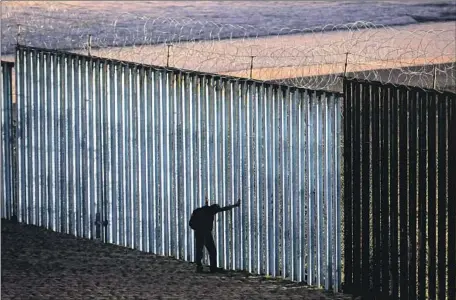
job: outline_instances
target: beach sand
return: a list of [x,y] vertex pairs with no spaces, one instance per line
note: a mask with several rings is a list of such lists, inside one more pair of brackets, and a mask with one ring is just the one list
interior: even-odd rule
[[[168,47],[163,44],[104,48],[91,50],[91,55],[100,57],[150,65],[165,66],[211,73],[285,83],[298,86],[339,91],[341,87],[340,80],[336,77],[345,71],[351,76],[392,83],[421,86],[431,89],[434,71],[432,65],[437,65],[437,88],[454,91],[456,55],[456,27],[454,22],[409,25],[395,28],[368,29],[357,31],[344,31],[268,37],[249,39],[238,39],[214,41],[188,42],[181,42],[170,47],[168,60]],[[88,50],[72,50],[76,53],[88,54]],[[10,55],[1,58],[11,61],[15,58]]]
[[[276,80],[300,77],[311,77],[348,72],[357,72],[382,69],[402,69],[403,73],[417,72],[416,66],[446,64],[456,62],[456,22],[440,22],[438,23],[425,23],[394,27],[380,27],[368,29],[355,29],[343,31],[332,31],[253,38],[217,39],[217,32],[213,32],[214,39],[209,41],[186,42],[173,39],[165,33],[161,36],[141,36],[142,32],[135,33],[137,42],[146,38],[145,45],[138,44],[134,46],[130,44],[120,47],[92,48],[90,55],[145,64],[174,67],[183,69],[243,77],[250,77],[260,80]],[[122,12],[123,20],[128,20],[128,13],[134,19],[147,12],[152,17],[157,15],[164,18],[160,22],[164,22],[174,8],[185,9],[186,2],[132,2],[58,1],[13,1],[5,2],[2,14],[26,14],[28,9],[45,7],[49,11],[56,13],[55,17],[59,17],[58,11],[67,18],[60,20],[70,27],[78,27],[93,34],[93,46],[105,43],[97,36],[96,20],[90,20],[98,15],[116,19],[114,12]],[[220,2],[202,2],[203,8],[219,9]],[[188,34],[190,27],[182,26],[184,40]],[[77,53],[88,54],[88,49],[73,51]],[[1,56],[6,60],[14,60],[13,55]],[[193,10],[199,4],[195,2],[191,4]],[[168,19],[170,30],[175,27]],[[63,34],[62,29],[55,28],[59,34]],[[46,47],[38,42],[37,47]],[[164,42],[168,42],[173,45],[168,47]],[[282,31],[290,33],[291,28]],[[116,42],[123,43],[120,37]],[[111,28],[115,31],[122,28]],[[247,5],[255,7],[251,2]],[[154,23],[152,18],[148,23]],[[149,24],[149,29],[155,28]],[[224,31],[230,30],[225,26]],[[86,23],[82,21],[89,18]],[[413,71],[408,70],[413,67]]]
[[[438,87],[454,86],[454,73],[456,61],[456,22],[440,22],[438,23],[425,23],[394,27],[382,27],[341,31],[332,31],[252,38],[241,38],[217,40],[215,31],[213,40],[191,42],[171,40],[165,33],[161,36],[147,36],[149,45],[127,45],[120,47],[92,48],[90,54],[94,56],[151,65],[168,66],[182,69],[242,77],[268,81],[280,81],[312,88],[338,90],[340,85],[334,74],[341,74],[345,71],[353,76],[358,74],[373,80],[403,84],[416,84],[432,81],[433,69],[425,66],[436,65],[445,65],[444,69],[438,69]],[[37,1],[12,1],[4,4],[5,10],[1,14],[24,13],[28,9],[45,7],[48,11],[60,12],[68,17],[68,26],[79,26],[80,21],[91,16],[103,15],[115,17],[114,12],[122,12],[124,20],[128,20],[128,13],[134,19],[148,11],[153,17],[155,13],[163,17],[162,22],[169,16],[160,14],[173,12],[173,8],[185,9],[185,2],[151,2]],[[82,29],[94,32],[93,44],[97,45],[105,43],[97,37],[95,23],[91,22],[83,22]],[[205,8],[220,9],[217,2],[202,2]],[[88,55],[88,49],[71,51]],[[1,56],[5,60],[15,60],[13,55]],[[308,79],[284,80],[291,78],[305,78],[312,78],[312,84]],[[192,3],[193,10],[199,4]],[[170,42],[170,48],[163,43]],[[150,45],[152,41],[160,44]],[[189,29],[183,26],[183,32]]]
[[[175,43],[170,47],[168,60],[168,47],[164,45],[146,45],[92,49],[91,55],[140,63],[180,68],[249,78],[252,64],[252,79],[269,80],[296,77],[317,76],[344,72],[346,58],[347,60],[347,72],[357,72],[376,69],[407,68],[423,65],[454,63],[456,59],[456,27],[454,22],[410,25],[394,28],[382,28],[353,31],[344,31],[268,37],[249,39],[235,39],[229,40]],[[81,53],[87,53],[87,51],[77,51]]]
[[53,232],[32,225],[14,224],[2,218],[1,299],[218,299],[351,299],[348,295],[336,294],[289,281],[269,279],[240,272],[229,271],[219,274],[197,274],[193,263],[179,261],[173,258],[162,257],[152,254],[91,240],[77,238],[69,235]]

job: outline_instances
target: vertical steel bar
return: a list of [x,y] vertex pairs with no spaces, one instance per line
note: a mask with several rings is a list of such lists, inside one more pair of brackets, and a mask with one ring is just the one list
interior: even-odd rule
[[39,86],[38,115],[39,126],[37,146],[38,150],[38,159],[40,168],[39,172],[40,192],[41,204],[39,208],[40,212],[40,218],[39,222],[40,226],[46,227],[47,223],[47,215],[48,199],[46,196],[47,186],[46,165],[47,167],[46,156],[46,146],[45,141],[47,125],[46,110],[46,102],[48,101],[46,98],[46,75],[45,71],[46,59],[45,55],[42,51],[39,55],[39,70],[37,70],[39,76],[37,82]]
[[110,201],[111,201],[110,205],[111,209],[109,213],[109,228],[110,232],[108,242],[115,244],[119,244],[119,234],[118,203],[121,191],[119,175],[120,171],[119,157],[118,152],[120,140],[118,136],[121,131],[119,114],[119,110],[121,83],[119,73],[120,65],[116,63],[111,63],[109,76],[110,96],[108,103],[111,123],[110,141],[111,155],[111,163],[110,167],[111,175],[111,184],[112,192]]
[[447,278],[448,292],[448,299],[456,299],[456,234],[456,196],[454,187],[450,187],[450,183],[456,182],[456,161],[454,153],[456,153],[456,96],[453,94],[447,97],[449,106],[448,141],[448,274]]
[[373,287],[372,285],[373,292],[379,294],[381,289],[380,276],[381,243],[380,236],[381,238],[380,217],[380,204],[381,178],[380,174],[381,170],[378,163],[381,157],[380,144],[380,131],[379,122],[380,118],[379,101],[379,89],[378,85],[371,85],[371,95],[372,107],[371,111],[372,125],[372,157],[371,161],[372,167],[372,218],[373,254],[372,279]]
[[[223,154],[223,173],[224,187],[223,191],[225,198],[225,203],[232,201],[237,201],[234,197],[233,178],[233,163],[232,159],[233,155],[232,139],[233,133],[233,126],[232,107],[233,103],[232,92],[232,82],[227,79],[224,84],[223,106],[224,110],[222,114],[223,118],[222,124],[223,124],[222,132],[224,132],[222,156]],[[234,241],[233,236],[234,213],[230,213],[225,220],[224,227],[225,225],[225,255],[224,268],[229,269],[234,269],[233,263],[234,259],[233,254],[233,248],[232,246]]]
[[416,240],[417,232],[416,228],[417,208],[417,112],[419,107],[416,95],[416,91],[411,90],[409,93],[408,105],[409,103],[409,127],[408,131],[409,149],[408,153],[409,155],[408,173],[409,171],[408,184],[408,194],[407,194],[409,203],[408,220],[409,224],[408,227],[410,232],[409,239],[409,259],[408,261],[409,277],[408,281],[409,285],[409,299],[416,299],[416,286],[417,282],[416,273]]
[[30,224],[34,224],[33,216],[34,214],[33,207],[34,209],[33,184],[33,161],[32,157],[33,153],[33,122],[32,116],[33,108],[32,104],[33,98],[33,92],[32,88],[33,74],[32,68],[33,58],[33,53],[29,51],[26,51],[25,54],[27,57],[25,69],[26,71],[26,76],[25,85],[26,87],[24,95],[25,99],[25,129],[24,127],[25,135],[25,140],[26,140],[24,152],[26,159],[25,158],[26,163],[25,176],[26,185],[27,197],[25,198],[26,218],[26,223]]
[[379,85],[371,85],[372,105],[371,113],[372,123],[372,157],[371,161],[372,167],[372,193],[373,211],[372,215],[373,221],[372,231],[373,239],[373,273],[372,280],[374,293],[379,294],[381,290],[381,284],[380,280],[381,272],[380,264],[381,256],[381,233],[380,222],[381,180],[381,169],[378,163],[381,159],[380,144],[380,128],[379,124],[380,120],[379,97]]
[[408,111],[407,104],[407,96],[408,92],[401,88],[399,91],[399,164],[399,192],[400,198],[399,207],[400,211],[399,215],[400,221],[400,257],[400,276],[399,280],[400,284],[400,296],[404,299],[408,299],[408,239],[407,212],[408,208],[407,189],[407,124],[407,115]]
[[[220,199],[217,198],[218,186],[217,188],[218,183],[216,180],[216,164],[217,166],[216,157],[216,139],[215,141],[216,135],[216,105],[217,100],[215,97],[215,91],[216,81],[212,76],[207,78],[208,79],[206,99],[207,123],[207,175],[208,173],[207,181],[209,205],[219,203]],[[214,226],[215,237],[214,241],[216,246],[217,246],[219,238],[218,224],[221,216],[219,215],[216,219]],[[221,253],[217,253],[217,257],[219,257]]]
[[173,204],[172,191],[173,178],[172,177],[173,148],[171,135],[173,134],[174,102],[174,94],[172,89],[173,77],[172,73],[166,71],[165,78],[166,78],[163,84],[163,96],[162,100],[164,105],[163,117],[165,121],[164,134],[165,151],[163,151],[163,163],[164,161],[163,170],[165,179],[163,200],[164,200],[165,209],[164,216],[164,230],[163,234],[164,244],[164,255],[171,255],[172,248],[171,241],[173,234],[173,230],[171,216],[171,209]]
[[446,278],[447,274],[446,269],[447,261],[446,257],[447,243],[447,209],[448,205],[447,200],[447,134],[447,107],[448,103],[446,97],[440,96],[438,98],[438,145],[438,164],[437,168],[438,176],[438,237],[438,259],[437,263],[438,283],[438,299],[446,299]]
[[[222,91],[223,87],[221,79],[216,78],[214,82],[215,95],[214,102],[215,115],[214,126],[214,158],[213,162],[215,165],[215,173],[213,177],[215,177],[215,197],[221,206],[226,206],[227,204],[224,195],[224,184],[223,175],[224,161],[223,156],[224,132],[222,129],[223,108],[224,108],[222,97]],[[218,260],[217,264],[219,268],[224,265],[226,252],[225,241],[225,230],[224,223],[230,211],[224,214],[219,216],[217,222],[217,252]]]
[[240,115],[239,120],[240,124],[239,126],[240,166],[240,193],[242,201],[240,209],[241,217],[240,243],[241,245],[240,260],[241,268],[244,270],[250,270],[250,263],[248,255],[248,233],[247,228],[249,228],[247,223],[248,221],[248,217],[250,201],[248,192],[249,190],[249,182],[247,177],[248,167],[248,128],[247,121],[248,123],[247,114],[248,92],[248,86],[247,82],[242,82],[240,87],[241,91],[241,97],[239,103],[239,113]]
[[159,170],[160,174],[160,199],[158,205],[160,209],[158,224],[160,232],[159,249],[159,254],[164,255],[167,251],[165,235],[169,233],[168,229],[166,226],[167,218],[166,216],[167,212],[165,208],[167,207],[169,199],[166,194],[166,185],[168,177],[166,173],[167,167],[167,156],[166,156],[168,149],[165,143],[168,133],[166,130],[167,121],[166,116],[168,112],[166,106],[168,101],[166,92],[167,72],[161,69],[160,74],[160,109],[159,113],[160,117],[159,122],[157,119],[157,123],[160,127],[159,131],[160,157],[160,166]]
[[[43,140],[45,145],[42,149],[46,149],[46,172],[45,176],[46,186],[45,196],[47,200],[47,220],[45,225],[47,229],[52,229],[53,219],[54,213],[53,209],[55,201],[55,195],[53,192],[54,165],[53,164],[53,136],[54,132],[53,123],[53,103],[52,92],[54,88],[53,81],[53,54],[47,53],[46,56],[46,63],[44,67],[45,71],[45,99],[46,97],[45,110],[46,126]],[[15,75],[19,77],[19,74]]]
[[267,228],[266,235],[267,259],[266,274],[271,275],[273,274],[274,264],[274,248],[273,221],[274,223],[273,212],[274,204],[273,200],[274,178],[273,167],[275,159],[272,154],[274,148],[273,141],[273,133],[274,129],[273,124],[274,121],[273,110],[275,104],[273,97],[273,90],[272,86],[268,85],[264,102],[265,106],[265,164],[266,173],[265,176],[266,183],[265,184],[265,191],[266,213],[267,211],[266,220]]
[[308,253],[307,248],[308,235],[307,233],[307,222],[306,217],[308,213],[308,208],[305,202],[308,194],[307,188],[309,175],[308,173],[307,150],[308,146],[307,141],[308,108],[309,101],[308,92],[305,90],[300,90],[298,109],[299,109],[298,118],[298,126],[299,146],[298,163],[299,167],[298,190],[299,211],[300,215],[299,222],[299,240],[301,241],[299,246],[300,252],[298,281],[305,282],[308,267],[306,258]]
[[418,126],[419,130],[419,150],[418,154],[419,168],[419,173],[418,177],[419,182],[418,201],[419,201],[418,208],[419,215],[418,218],[418,230],[419,234],[418,241],[419,256],[418,267],[418,281],[419,299],[426,299],[426,249],[427,245],[426,228],[427,209],[426,211],[427,193],[427,147],[426,139],[427,135],[426,125],[427,121],[427,94],[424,92],[419,92],[419,97],[418,101],[419,109],[419,122]]
[[75,229],[74,233],[79,237],[83,237],[82,224],[82,220],[83,216],[81,199],[83,191],[81,187],[82,187],[81,165],[82,161],[81,149],[83,145],[81,134],[81,123],[82,119],[81,110],[81,99],[83,98],[82,91],[82,84],[81,79],[82,75],[81,68],[81,57],[76,57],[73,61],[73,73],[74,83],[76,87],[75,90],[74,113],[75,116],[74,121],[74,133],[75,173],[75,196],[74,200],[75,214],[75,224],[74,222]]
[[314,285],[315,267],[315,258],[314,251],[315,247],[314,236],[315,231],[313,230],[314,226],[314,215],[315,193],[315,180],[314,182],[315,174],[314,160],[315,150],[314,151],[315,139],[311,139],[315,136],[314,129],[315,125],[314,116],[316,96],[314,92],[309,92],[308,118],[307,133],[307,142],[308,180],[308,203],[307,207],[308,215],[308,248],[307,255],[308,259],[307,266],[307,283],[310,285]]
[[139,113],[138,120],[139,118],[138,126],[139,140],[138,144],[139,148],[138,155],[139,176],[138,181],[139,188],[140,212],[141,219],[140,226],[140,237],[141,251],[147,251],[150,237],[149,236],[148,225],[149,227],[148,218],[149,189],[152,187],[148,184],[149,174],[147,166],[149,163],[147,157],[149,149],[146,144],[148,136],[147,127],[147,109],[149,105],[147,95],[147,74],[144,66],[139,69],[138,88],[139,88],[138,95],[138,101]]
[[140,118],[138,109],[141,101],[140,97],[139,82],[140,70],[138,66],[134,66],[131,70],[132,74],[132,115],[132,163],[133,161],[132,170],[132,191],[133,197],[132,206],[133,210],[132,214],[133,222],[133,247],[136,249],[140,249],[141,245],[141,224],[142,220],[141,213],[141,208],[142,188],[140,179],[141,173],[141,167],[139,163],[139,153],[138,148],[140,145],[140,129],[139,125]]
[[398,290],[399,286],[398,277],[399,277],[398,270],[398,196],[398,137],[398,120],[397,116],[398,106],[398,89],[394,88],[390,89],[391,112],[390,135],[390,144],[390,186],[390,222],[391,226],[390,237],[391,255],[390,262],[391,266],[392,292],[393,297],[397,298],[399,293]]
[[361,185],[361,168],[360,164],[361,160],[360,149],[361,142],[360,133],[360,123],[361,109],[360,105],[361,91],[361,83],[355,81],[353,91],[354,98],[353,121],[354,126],[353,131],[353,236],[353,292],[358,293],[362,290],[361,283],[362,278],[361,276],[362,272],[361,267],[361,231],[361,199],[360,195]]
[[[199,138],[201,134],[199,130],[199,90],[200,86],[199,77],[195,75],[191,75],[191,90],[190,113],[191,125],[190,129],[191,135],[191,146],[192,154],[190,160],[190,168],[192,171],[190,183],[191,189],[191,194],[192,200],[190,209],[189,214],[190,215],[200,202],[202,198],[200,191],[200,169],[199,167],[200,163]],[[195,245],[193,235],[191,241],[191,261],[195,261]]]
[[371,193],[370,186],[370,128],[370,104],[371,100],[369,88],[369,84],[365,83],[362,86],[362,97],[361,102],[362,108],[360,109],[362,116],[362,180],[362,197],[361,199],[362,211],[362,272],[363,276],[361,278],[363,294],[368,294],[370,287],[370,249],[369,245],[370,239],[370,217],[371,219],[370,204]]
[[108,219],[108,212],[111,200],[112,190],[111,180],[109,168],[110,168],[109,159],[111,153],[109,145],[110,128],[108,99],[109,95],[109,73],[110,63],[105,61],[102,65],[102,70],[101,77],[102,81],[101,88],[100,106],[102,114],[101,128],[100,139],[101,137],[101,153],[102,167],[100,170],[102,174],[101,179],[103,189],[102,190],[101,216],[102,226],[101,239],[104,243],[108,241],[108,225],[106,222]]
[[189,230],[188,221],[193,210],[194,197],[193,188],[193,171],[194,173],[192,155],[193,127],[192,110],[193,100],[194,102],[192,91],[193,86],[192,83],[193,76],[189,74],[183,75],[184,81],[183,87],[184,91],[182,95],[183,125],[182,129],[184,133],[183,146],[183,163],[185,170],[183,177],[185,187],[183,193],[183,198],[179,201],[185,201],[184,212],[184,220],[183,224],[184,228],[184,232],[183,232],[186,242],[184,257],[187,261],[192,261],[191,256],[192,251],[193,251],[191,235],[191,230]]
[[290,219],[289,204],[290,194],[289,187],[290,173],[289,132],[291,131],[289,127],[290,107],[290,88],[282,89],[282,99],[281,122],[280,126],[281,132],[281,170],[281,245],[282,252],[281,254],[282,262],[282,278],[287,278],[291,275],[290,270],[290,250],[291,246],[290,241],[291,238],[290,233]]
[[265,176],[266,172],[265,165],[265,142],[264,144],[265,136],[265,87],[264,84],[257,86],[257,94],[255,107],[257,115],[255,119],[256,120],[255,125],[256,131],[255,142],[256,146],[255,157],[257,174],[255,183],[256,189],[257,207],[256,205],[257,215],[256,223],[257,225],[257,250],[256,254],[257,258],[257,270],[259,274],[266,274],[266,263],[267,259],[266,252],[266,243],[267,225],[265,222],[267,211],[265,208],[266,201],[265,188]]
[[298,280],[301,274],[301,242],[300,231],[302,215],[301,210],[300,181],[299,181],[301,172],[299,159],[301,151],[300,121],[299,119],[300,115],[300,108],[302,96],[302,89],[296,89],[293,94],[292,105],[290,112],[291,116],[290,121],[292,128],[292,135],[290,138],[290,152],[291,158],[292,176],[290,184],[290,189],[292,196],[291,201],[292,232],[292,256],[291,260],[292,266],[292,280]]
[[78,89],[75,87],[74,78],[73,62],[76,56],[70,55],[67,59],[66,69],[67,73],[67,84],[66,86],[68,98],[66,109],[67,118],[66,133],[67,138],[66,149],[66,173],[68,190],[67,191],[68,198],[66,214],[67,216],[67,232],[74,235],[75,223],[74,225],[75,217],[75,209],[74,204],[75,198],[74,169],[75,165],[74,156],[74,107],[75,96],[74,92]]
[[8,116],[7,113],[7,105],[8,97],[5,90],[7,85],[7,67],[2,60],[0,66],[0,198],[2,210],[1,211],[1,218],[9,218],[8,214],[9,208],[9,203],[6,199],[10,196],[7,192],[8,188],[7,175],[8,177],[9,158],[10,156],[6,149],[6,145],[9,138],[9,133],[10,127],[6,125]]
[[437,188],[436,183],[436,175],[437,171],[436,166],[436,93],[428,93],[429,100],[428,107],[428,170],[428,227],[427,225],[428,233],[428,260],[427,258],[428,266],[427,278],[428,282],[428,297],[431,299],[436,299],[436,259],[437,255],[436,250],[437,249],[436,242],[436,230],[437,226],[436,217],[436,192]]
[[342,227],[341,210],[342,205],[341,201],[341,179],[342,175],[340,170],[340,166],[342,161],[342,154],[340,142],[344,138],[340,136],[341,132],[341,117],[342,113],[341,108],[341,98],[337,96],[335,107],[335,115],[334,113],[335,121],[335,149],[335,183],[334,187],[335,201],[336,214],[335,225],[335,231],[336,235],[335,240],[336,247],[335,254],[335,270],[336,278],[334,286],[334,292],[339,292],[341,285],[341,266],[342,262],[341,257],[341,225]]
[[271,137],[270,146],[270,151],[271,155],[270,158],[271,184],[270,188],[271,200],[271,212],[272,210],[270,234],[271,242],[271,264],[270,262],[271,274],[274,277],[278,275],[278,264],[279,266],[278,257],[278,227],[277,216],[278,218],[277,206],[279,199],[277,195],[279,190],[277,182],[278,170],[277,161],[278,163],[277,155],[279,155],[277,130],[279,121],[279,105],[280,101],[278,97],[278,90],[276,86],[271,89],[271,105],[270,112],[271,116],[270,139]]
[[155,164],[154,169],[154,185],[155,189],[154,202],[154,225],[155,233],[154,246],[153,248],[155,253],[162,254],[163,244],[162,240],[163,236],[162,231],[163,209],[162,203],[163,187],[162,180],[163,176],[162,171],[162,148],[163,146],[161,124],[162,126],[162,118],[161,114],[162,106],[162,89],[163,71],[154,71],[154,135],[153,144]]
[[389,107],[388,88],[382,86],[381,91],[381,112],[382,116],[381,123],[381,142],[380,146],[381,156],[381,169],[382,173],[381,184],[381,227],[382,236],[381,240],[382,246],[382,293],[384,297],[389,296],[389,285],[390,287],[389,278],[390,273],[389,266],[389,254],[390,250],[389,245],[389,194],[388,192],[389,172],[388,168],[389,164],[388,148],[389,140]]
[[52,115],[54,123],[53,132],[53,154],[54,170],[52,178],[54,184],[53,195],[53,230],[58,231],[60,230],[60,203],[62,200],[60,196],[60,150],[59,134],[61,125],[60,112],[61,101],[58,101],[60,93],[61,87],[61,78],[60,80],[61,72],[61,56],[56,54],[53,57],[53,81],[54,91],[52,101]]
[[352,186],[353,182],[352,171],[353,164],[352,159],[352,116],[352,110],[353,102],[352,90],[353,82],[344,78],[344,109],[343,113],[344,119],[344,285],[344,292],[351,292],[353,285],[353,260],[352,245],[353,235],[352,224],[353,220],[352,213],[352,205],[353,201]]
[[94,238],[94,228],[95,214],[95,207],[97,199],[95,195],[95,179],[96,181],[95,172],[95,155],[94,130],[95,126],[94,121],[94,107],[95,103],[94,90],[94,82],[95,64],[94,60],[88,60],[88,79],[87,86],[88,93],[86,102],[87,106],[87,120],[88,140],[87,144],[88,156],[87,169],[88,167],[88,195],[87,199],[88,203],[88,210],[87,217],[89,234],[89,238]]
[[95,149],[95,158],[96,172],[95,170],[96,194],[97,202],[95,210],[96,210],[96,214],[93,219],[96,223],[96,220],[101,223],[96,224],[96,238],[102,240],[103,228],[101,224],[103,216],[103,211],[105,192],[104,180],[103,141],[103,109],[102,104],[103,94],[103,86],[104,82],[103,73],[104,63],[99,59],[95,59],[95,72],[94,76],[95,82],[94,112],[95,126],[95,130],[94,135],[95,139],[94,143]]
[[32,190],[31,199],[31,209],[32,213],[31,218],[32,219],[31,224],[38,225],[39,227],[41,198],[40,197],[40,189],[39,164],[40,164],[38,151],[39,139],[39,125],[40,120],[38,118],[39,106],[38,108],[39,98],[39,75],[38,63],[39,59],[39,53],[35,50],[31,50],[31,66],[30,75],[31,87],[31,98],[30,115],[31,121],[30,125],[31,135],[31,143],[29,150],[31,161],[31,192]]
[[325,167],[326,171],[325,178],[325,187],[327,216],[326,221],[326,258],[325,289],[330,290],[333,286],[333,262],[336,262],[333,258],[334,253],[334,249],[333,249],[335,233],[333,229],[334,216],[334,210],[338,208],[333,206],[333,191],[332,186],[335,178],[333,173],[334,169],[334,128],[333,124],[334,120],[334,104],[335,98],[331,95],[325,95],[326,100],[325,117]]
[[[82,237],[89,238],[90,234],[90,229],[89,222],[90,224],[89,211],[89,188],[88,153],[89,149],[88,145],[89,143],[87,129],[87,122],[88,118],[87,107],[87,103],[89,103],[90,97],[88,93],[89,91],[89,87],[88,77],[90,66],[90,61],[85,58],[81,58],[81,74],[82,78],[81,94],[81,149],[82,153],[81,172],[82,179],[81,184],[82,193],[81,197],[82,213]],[[49,102],[53,102],[53,98],[49,98]]]
[[27,195],[26,186],[27,179],[24,175],[26,172],[25,147],[26,143],[25,137],[26,115],[25,117],[26,95],[26,86],[25,82],[26,74],[26,56],[22,49],[16,49],[16,69],[17,75],[16,79],[17,95],[17,101],[18,119],[17,123],[18,151],[18,178],[22,178],[20,185],[18,185],[19,189],[18,194],[19,201],[18,206],[18,222],[27,222],[26,215],[26,207],[25,203]]
[[248,272],[256,272],[255,267],[255,239],[254,239],[256,230],[255,226],[254,217],[256,203],[255,194],[255,182],[254,180],[256,175],[255,164],[255,145],[254,140],[256,133],[256,129],[254,126],[256,110],[255,104],[256,104],[255,100],[256,96],[255,93],[256,87],[255,83],[248,83],[248,91],[246,107],[247,125],[247,174],[248,196],[248,220],[246,229],[248,233],[248,259],[249,263]]
[[126,91],[126,75],[127,67],[124,65],[118,65],[117,74],[117,82],[119,83],[119,87],[117,91],[117,97],[118,101],[116,110],[119,121],[118,142],[118,163],[119,167],[118,171],[119,185],[119,194],[116,200],[117,207],[118,237],[117,237],[119,246],[120,245],[126,246],[125,234],[126,230],[125,216],[126,182],[126,150],[126,144],[125,140],[126,132],[125,104],[127,100],[125,95]]
[[177,135],[176,126],[176,86],[177,76],[173,73],[168,73],[168,103],[169,107],[168,116],[168,141],[169,145],[168,152],[168,174],[169,178],[168,185],[168,222],[169,226],[168,243],[168,254],[176,257],[177,251],[177,220],[175,215],[177,210],[176,195],[176,154],[177,150],[176,139]]
[[155,236],[156,208],[155,203],[157,195],[157,188],[155,167],[157,163],[155,153],[155,133],[156,129],[155,124],[155,108],[158,101],[157,97],[155,95],[156,90],[155,79],[155,74],[152,68],[146,68],[145,72],[147,89],[145,102],[146,101],[146,125],[147,147],[147,152],[146,156],[148,177],[147,183],[148,187],[147,204],[148,234],[149,241],[146,251],[155,253],[155,244],[156,239]]
[[67,74],[67,62],[68,58],[62,53],[60,56],[60,97],[59,99],[61,103],[59,113],[60,118],[59,137],[60,150],[59,153],[60,157],[59,164],[60,170],[59,174],[60,188],[59,198],[60,206],[60,227],[59,231],[62,232],[67,233],[67,228],[68,224],[67,219],[68,200],[67,169],[67,158],[66,151],[67,137],[66,133],[67,129],[67,120],[66,109],[68,104],[67,89],[68,81]]
[[138,149],[140,146],[140,111],[139,111],[141,99],[140,86],[140,70],[138,66],[134,66],[132,69],[132,124],[132,158],[133,178],[132,182],[133,196],[132,201],[133,211],[132,215],[134,224],[133,227],[134,237],[133,244],[135,249],[141,249],[141,239],[142,241],[141,225],[142,221],[141,208],[142,191],[141,178],[140,151]]
[[131,71],[130,66],[125,65],[123,70],[124,82],[122,109],[123,113],[124,138],[123,142],[124,148],[123,147],[124,159],[124,189],[122,201],[122,209],[124,228],[123,246],[130,247],[132,246],[131,225],[132,225],[131,218],[131,202],[132,198],[131,191],[131,176],[132,172],[131,167],[131,159],[132,161],[131,152],[131,115],[130,117],[131,109],[131,85],[130,87]]
[[324,250],[324,215],[323,211],[325,202],[323,191],[324,185],[324,155],[323,150],[324,142],[323,144],[324,124],[324,113],[325,107],[324,96],[324,92],[317,92],[316,113],[316,134],[317,138],[316,153],[316,196],[317,212],[316,210],[317,218],[317,286],[321,287],[323,285],[324,259],[323,248]]
[[174,181],[175,191],[175,213],[176,225],[175,223],[176,230],[175,239],[176,237],[175,248],[176,246],[175,254],[178,259],[182,259],[184,256],[183,252],[185,243],[181,228],[182,228],[182,221],[184,209],[183,204],[183,196],[185,189],[185,184],[183,175],[186,171],[183,164],[183,142],[185,134],[183,130],[183,111],[182,106],[184,102],[182,89],[184,84],[182,73],[177,73],[175,79],[175,85],[174,120],[174,132],[175,130],[174,141],[175,152],[174,161],[174,169],[175,177]]
[[283,142],[282,130],[283,126],[283,110],[284,98],[282,89],[277,88],[276,95],[276,109],[275,111],[277,119],[275,130],[275,150],[274,157],[276,157],[275,168],[275,222],[274,226],[275,228],[276,258],[275,256],[276,264],[276,272],[273,276],[284,276],[284,270],[283,266],[284,262],[283,257],[283,213],[282,209],[283,193],[283,152],[282,146]]

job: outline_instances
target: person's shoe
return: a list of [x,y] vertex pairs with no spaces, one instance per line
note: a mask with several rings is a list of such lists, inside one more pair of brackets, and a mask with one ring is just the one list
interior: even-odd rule
[[203,266],[200,266],[200,265],[196,267],[196,272],[198,273],[202,273],[203,271]]

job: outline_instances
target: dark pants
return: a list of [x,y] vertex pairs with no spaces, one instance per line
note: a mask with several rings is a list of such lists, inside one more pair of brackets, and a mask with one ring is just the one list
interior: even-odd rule
[[204,245],[209,253],[210,259],[210,269],[212,270],[216,270],[217,266],[216,249],[212,234],[210,231],[195,231],[196,253],[196,263],[199,267],[200,266],[202,265],[201,261],[203,257],[203,251]]

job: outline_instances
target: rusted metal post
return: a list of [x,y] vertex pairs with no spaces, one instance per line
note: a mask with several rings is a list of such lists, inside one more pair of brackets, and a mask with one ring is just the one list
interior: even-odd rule
[[91,56],[92,38],[92,36],[93,35],[89,34],[88,39],[88,56]]
[[253,61],[255,56],[251,56],[250,71],[250,79],[252,79],[253,71]]
[[21,30],[21,24],[16,25],[18,26],[17,30],[16,43],[18,47],[20,45],[19,41]]
[[344,72],[343,77],[346,77],[346,74],[348,62],[348,56],[349,52],[346,52],[345,54],[346,56],[345,61]]
[[436,80],[437,70],[436,66],[434,66],[433,79],[433,89],[436,89]]
[[170,47],[174,46],[171,44],[167,44],[167,61],[166,66],[169,67],[170,49]]

